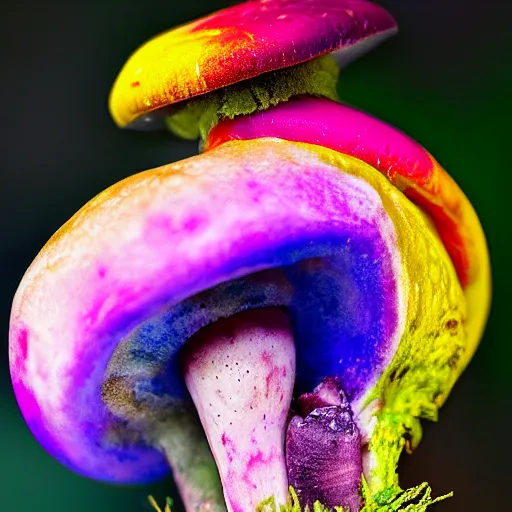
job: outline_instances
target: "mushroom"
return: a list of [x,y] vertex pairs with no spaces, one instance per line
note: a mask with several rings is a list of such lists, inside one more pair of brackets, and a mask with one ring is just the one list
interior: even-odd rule
[[387,507],[400,491],[395,468],[404,446],[410,452],[421,439],[420,418],[433,419],[477,345],[488,312],[489,268],[484,236],[473,209],[453,181],[425,150],[395,129],[335,101],[332,55],[343,64],[396,31],[396,23],[381,7],[363,0],[260,0],[233,7],[160,36],[138,50],[119,75],[110,98],[111,113],[119,126],[141,127],[166,125],[186,136],[203,136],[204,154],[129,177],[93,199],[53,236],[24,276],[14,300],[10,331],[10,367],[15,393],[29,428],[50,454],[81,475],[112,482],[137,483],[158,479],[171,468],[187,511],[221,511],[240,512],[287,505],[290,484],[301,506],[343,507],[352,512],[366,505]]
[[[141,482],[163,475],[167,468],[159,449],[165,452],[190,511],[222,507],[212,471],[195,471],[194,456],[209,468],[207,453],[196,425],[181,366],[224,482],[227,510],[249,510],[273,494],[281,505],[288,488],[281,476],[285,466],[284,443],[277,464],[261,456],[271,490],[232,475],[243,463],[231,464],[228,450],[240,451],[246,463],[278,443],[275,428],[282,428],[282,411],[290,408],[290,383],[294,363],[296,397],[311,392],[328,376],[337,376],[348,399],[362,448],[369,441],[375,421],[366,418],[370,398],[389,399],[398,384],[406,382],[408,392],[438,393],[439,378],[452,378],[448,363],[463,346],[464,297],[455,270],[430,221],[376,170],[361,161],[326,148],[271,139],[231,141],[201,155],[128,178],[98,196],[73,217],[48,243],[26,274],[16,296],[12,312],[10,354],[13,383],[21,409],[34,434],[51,454],[79,473],[108,481]],[[282,384],[271,384],[271,401],[257,388],[259,416],[253,427],[230,425],[236,415],[243,416],[251,402],[239,402],[242,410],[210,409],[227,400],[241,400],[237,384],[247,370],[261,375],[274,366],[287,372]],[[267,367],[259,337],[273,337],[279,346]],[[245,484],[243,507],[238,508],[225,482]],[[256,334],[237,315],[245,311],[272,308],[250,319]],[[439,372],[429,373],[423,364],[435,356],[442,363]],[[270,446],[263,436],[267,413],[272,424]],[[239,351],[221,346],[225,337],[241,345]],[[275,397],[282,386],[283,409],[276,410]],[[201,382],[210,379],[219,371],[219,388]],[[346,404],[332,399],[326,407],[346,408]],[[245,359],[226,362],[231,350]],[[315,449],[299,443],[297,449],[315,454]],[[362,450],[351,462],[357,468],[362,462]],[[339,481],[346,488],[358,488],[358,483]],[[246,447],[254,427],[255,446]],[[313,499],[310,488],[298,490]],[[248,363],[247,354],[254,349],[255,358]],[[429,388],[412,386],[429,380]],[[211,359],[200,361],[202,350]],[[322,472],[327,480],[332,466]],[[298,459],[288,452],[289,462]]]
[[[396,22],[384,8],[374,3],[364,0],[252,0],[228,8],[155,37],[140,48],[130,57],[117,78],[110,95],[110,112],[118,126],[139,129],[152,129],[165,127],[164,118],[182,106],[182,102],[275,71],[294,68],[298,65],[328,54],[341,66],[349,63],[397,32]],[[304,81],[291,74],[285,81],[285,89]],[[274,87],[264,91],[271,96],[278,93]],[[329,84],[314,91],[319,94],[326,89],[330,91]]]
[[[373,436],[368,434],[370,450],[365,455],[366,474],[374,494],[398,485],[395,469],[403,445],[410,451],[418,444],[422,434],[417,418],[437,419],[437,410],[445,401],[453,385],[474,354],[482,335],[489,312],[490,296],[490,265],[485,236],[475,211],[456,183],[427,151],[411,138],[385,123],[351,107],[321,98],[300,97],[281,104],[269,110],[222,121],[211,129],[204,144],[206,152],[232,140],[250,140],[267,137],[318,145],[358,158],[369,164],[381,173],[429,216],[455,268],[465,299],[460,305],[464,312],[461,323],[458,319],[447,320],[445,328],[459,330],[463,325],[465,333],[456,334],[443,349],[453,353],[447,361],[436,352],[432,362],[423,354],[418,357],[417,364],[425,367],[422,382],[398,382],[411,372],[411,361],[403,361],[404,369],[398,370],[393,363],[381,378],[381,396],[374,395],[376,409],[370,406],[366,409],[380,420],[373,427]],[[381,471],[386,459],[393,461],[386,475]],[[388,439],[385,448],[378,448],[384,437]],[[392,456],[391,444],[398,448]],[[442,370],[445,365],[450,366],[448,371]]]

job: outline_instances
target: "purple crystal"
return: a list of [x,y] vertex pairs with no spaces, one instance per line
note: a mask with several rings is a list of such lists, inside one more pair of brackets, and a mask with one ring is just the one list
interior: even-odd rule
[[[299,408],[307,413],[307,417],[294,416],[289,424],[286,439],[286,459],[289,483],[295,490],[302,506],[312,508],[315,502],[320,501],[326,507],[342,506],[352,512],[358,511],[361,506],[361,498],[359,492],[362,474],[361,439],[359,431],[354,421],[350,405],[341,391],[334,393],[337,383],[329,378],[317,388],[314,393],[303,394],[299,400]],[[339,403],[334,405],[326,405],[309,410],[312,404],[327,403],[331,399]]]

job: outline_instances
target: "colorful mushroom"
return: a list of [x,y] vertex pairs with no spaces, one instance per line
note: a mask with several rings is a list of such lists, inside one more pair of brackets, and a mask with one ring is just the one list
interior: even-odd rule
[[[108,189],[88,203],[52,237],[26,273],[14,299],[10,331],[11,374],[18,403],[32,432],[51,455],[81,475],[110,482],[145,483],[172,472],[187,511],[247,512],[295,505],[349,511],[394,510],[425,487],[402,493],[395,470],[402,450],[412,451],[421,439],[421,419],[437,420],[437,412],[476,348],[486,322],[490,296],[490,272],[485,238],[475,212],[459,188],[427,151],[395,128],[338,102],[335,89],[339,67],[397,31],[395,21],[381,6],[362,0],[253,0],[158,36],[136,52],[122,70],[111,93],[110,108],[117,125],[138,128],[166,126],[184,137],[202,137],[201,155],[132,176]],[[428,489],[415,510],[433,503]]]

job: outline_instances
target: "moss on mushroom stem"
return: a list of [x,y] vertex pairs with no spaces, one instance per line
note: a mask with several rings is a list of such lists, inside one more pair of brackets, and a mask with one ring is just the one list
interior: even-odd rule
[[223,118],[232,119],[237,116],[250,114],[259,110],[266,110],[295,96],[304,95],[323,97],[338,101],[336,90],[336,85],[339,74],[339,67],[333,58],[329,56],[323,56],[293,67],[264,74],[257,77],[213,92],[186,102],[183,107],[166,118],[166,124],[170,131],[183,138],[188,139],[206,138],[210,130]]

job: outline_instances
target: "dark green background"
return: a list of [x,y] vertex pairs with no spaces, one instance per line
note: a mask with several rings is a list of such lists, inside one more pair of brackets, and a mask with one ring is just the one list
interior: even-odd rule
[[[0,323],[1,327],[0,418],[0,510],[22,512],[149,511],[145,498],[150,491],[160,498],[174,491],[169,480],[148,488],[121,488],[93,482],[72,474],[49,457],[35,442],[20,415],[11,390],[7,358],[7,337],[10,303],[23,272],[52,233],[91,197],[113,183],[133,173],[194,154],[198,145],[173,139],[170,135],[119,131],[109,119],[106,104],[109,88],[125,59],[141,43],[162,30],[226,5],[228,1],[142,0],[138,2],[113,0],[53,4],[24,1],[1,7],[0,60],[0,98],[2,109],[0,208],[2,239],[0,243]],[[512,285],[509,258],[511,239],[510,218],[511,88],[511,2],[504,0],[392,0],[384,3],[396,17],[402,30],[397,37],[344,72],[339,86],[343,99],[396,125],[423,143],[459,182],[476,207],[488,235],[492,255],[495,287],[493,313],[481,348],[442,411],[439,424],[426,426],[424,440],[414,456],[404,458],[401,470],[405,486],[429,480],[437,495],[454,489],[456,498],[437,507],[438,511],[512,510],[512,500],[506,505],[512,461],[509,437],[512,415],[510,360],[511,356],[509,296]]]

